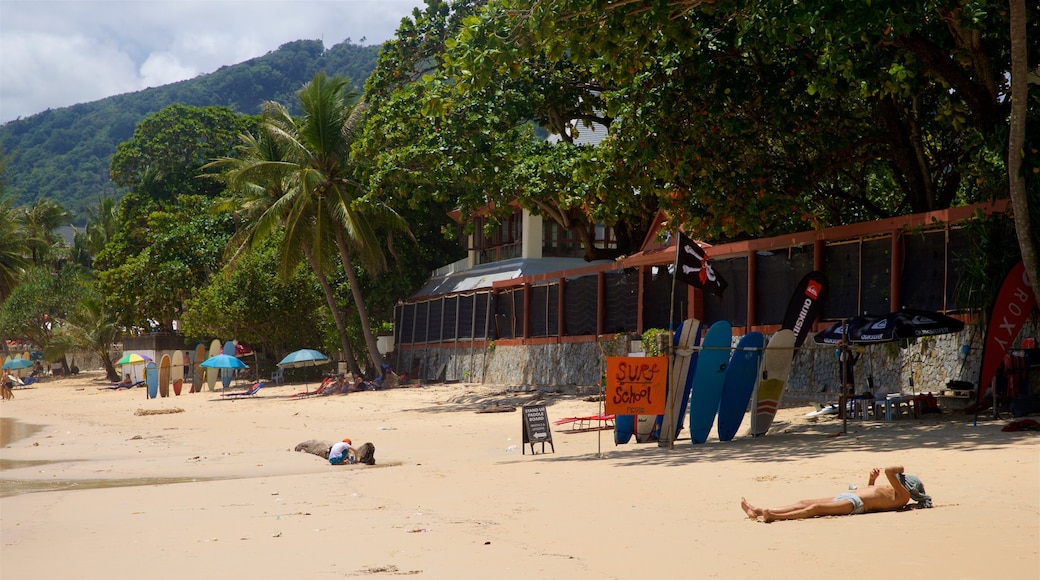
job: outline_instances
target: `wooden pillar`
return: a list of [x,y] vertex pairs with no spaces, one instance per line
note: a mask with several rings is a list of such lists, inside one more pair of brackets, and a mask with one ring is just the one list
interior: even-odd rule
[[597,322],[596,326],[597,330],[597,335],[603,335],[605,331],[605,310],[605,273],[601,271],[597,273],[597,305],[596,309],[597,315]]
[[530,337],[531,319],[531,307],[530,309],[531,299],[530,285],[528,282],[524,282],[522,286],[523,292],[523,299],[524,315],[522,321],[523,326],[522,335],[524,339],[528,339]]
[[896,230],[892,232],[890,255],[890,311],[895,312],[901,309],[902,305],[901,292],[901,280],[902,248],[900,232]]
[[[637,330],[640,334],[645,331],[643,323],[643,305],[645,270],[647,266],[639,266],[637,270],[638,279],[637,284]],[[671,312],[669,312],[669,320],[671,317]]]
[[751,327],[757,323],[756,293],[757,279],[757,253],[751,249],[747,255],[747,266],[748,270],[747,281],[747,301],[746,308],[747,310],[745,331],[749,331]]
[[566,278],[560,277],[558,285],[558,298],[557,305],[558,313],[557,336],[558,338],[563,337],[566,331],[565,318],[564,312],[565,314],[566,303],[565,296]]

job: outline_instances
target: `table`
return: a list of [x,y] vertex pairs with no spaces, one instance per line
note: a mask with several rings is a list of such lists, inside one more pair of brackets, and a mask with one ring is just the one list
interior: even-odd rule
[[913,405],[914,401],[912,397],[899,394],[894,395],[889,395],[883,399],[876,399],[874,402],[874,414],[875,418],[879,417],[879,407],[884,406],[884,415],[885,421],[891,421],[901,418],[905,412],[908,419],[916,415]]

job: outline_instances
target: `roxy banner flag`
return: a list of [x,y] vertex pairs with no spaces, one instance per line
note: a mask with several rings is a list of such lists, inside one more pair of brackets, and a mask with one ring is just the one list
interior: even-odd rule
[[1020,260],[1004,280],[990,315],[983,351],[978,395],[980,403],[1007,352],[1018,335],[1024,323],[1037,304],[1037,300],[1025,274],[1024,264]]
[[675,276],[678,280],[720,297],[728,285],[726,281],[713,269],[706,255],[699,245],[679,231],[676,251]]

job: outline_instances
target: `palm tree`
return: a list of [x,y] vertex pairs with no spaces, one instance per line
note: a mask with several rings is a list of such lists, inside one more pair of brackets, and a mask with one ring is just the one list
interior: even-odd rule
[[47,350],[47,355],[52,358],[63,358],[68,351],[76,349],[87,350],[99,355],[105,368],[108,380],[116,381],[120,379],[109,354],[109,349],[119,335],[120,329],[111,313],[105,309],[103,298],[97,295],[82,298],[77,309],[70,313],[69,317],[58,325],[54,337]]
[[21,217],[26,243],[29,247],[32,262],[37,265],[41,265],[52,256],[55,242],[54,232],[60,227],[69,223],[69,212],[52,200],[42,198],[36,200],[32,205],[24,209]]
[[[204,167],[222,169],[221,178],[235,196],[221,199],[213,207],[214,211],[234,211],[243,224],[228,243],[229,265],[243,252],[257,247],[280,228],[286,231],[282,239],[278,275],[288,279],[302,255],[318,280],[335,323],[350,371],[360,376],[360,370],[349,341],[345,318],[337,303],[334,291],[327,277],[329,262],[327,253],[319,250],[329,245],[320,243],[320,233],[313,228],[316,221],[300,188],[294,186],[296,163],[290,162],[284,141],[277,138],[274,131],[265,124],[257,135],[241,135],[241,142],[236,148],[237,157],[220,158]],[[265,107],[265,114],[282,107],[274,102]]]
[[385,205],[369,205],[362,212],[358,204],[364,189],[353,177],[354,168],[350,154],[365,108],[363,102],[358,102],[346,79],[337,77],[329,78],[319,72],[299,93],[303,117],[298,123],[283,109],[272,121],[282,137],[290,142],[299,160],[297,183],[307,197],[323,212],[334,238],[358,314],[372,367],[377,373],[382,360],[370,323],[367,309],[354,268],[352,256],[357,256],[371,273],[386,270],[386,259],[373,226],[374,219],[395,229],[407,231],[404,220]]
[[21,274],[30,262],[26,257],[29,249],[24,242],[25,238],[15,218],[17,213],[6,196],[0,196],[0,227],[4,230],[0,236],[0,304],[4,301],[16,287]]

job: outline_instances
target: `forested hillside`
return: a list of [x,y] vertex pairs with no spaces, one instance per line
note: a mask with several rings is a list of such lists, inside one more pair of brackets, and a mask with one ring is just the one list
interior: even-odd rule
[[375,66],[380,46],[357,46],[348,39],[326,51],[321,40],[304,40],[288,43],[263,56],[185,81],[44,112],[0,125],[0,155],[6,158],[3,177],[5,190],[16,204],[26,204],[41,198],[49,198],[82,218],[84,208],[95,205],[101,197],[118,193],[109,178],[109,162],[118,144],[131,136],[137,123],[146,116],[174,103],[196,106],[226,106],[245,114],[258,114],[263,101],[275,100],[288,106],[297,102],[293,94],[319,71],[350,78],[358,92]]

